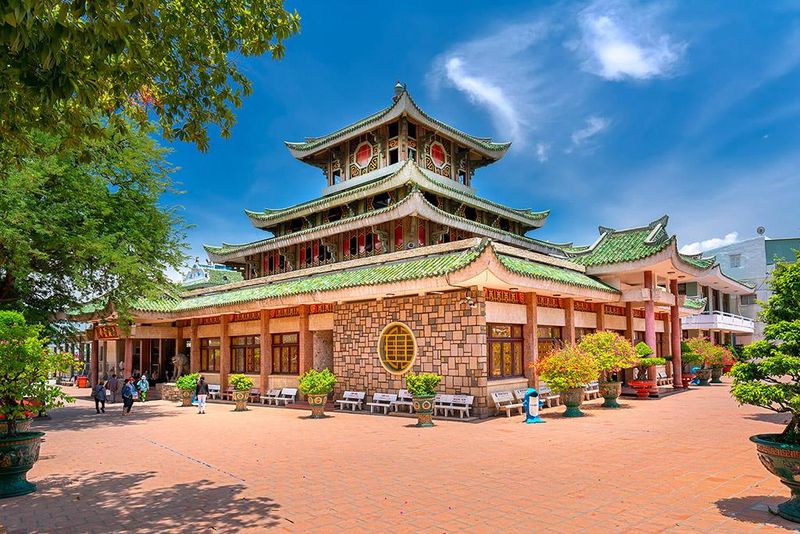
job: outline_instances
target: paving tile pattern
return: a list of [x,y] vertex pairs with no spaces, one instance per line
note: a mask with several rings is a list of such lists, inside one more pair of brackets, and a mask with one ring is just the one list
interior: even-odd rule
[[564,419],[558,415],[563,408],[547,410],[545,425],[523,425],[520,418],[496,418],[473,423],[439,422],[436,428],[416,429],[409,418],[337,413],[325,420],[308,420],[305,411],[262,407],[235,414],[229,404],[210,404],[206,416],[163,400],[136,405],[132,417],[120,416],[121,405],[111,405],[105,415],[96,415],[87,399],[52,413],[52,420],[37,423],[47,434],[41,458],[28,477],[40,487],[34,495],[0,501],[0,523],[9,533],[158,532],[432,532],[787,532],[799,527],[771,515],[766,508],[788,498],[788,491],[759,464],[749,434],[779,431],[782,417],[749,407],[737,407],[725,385],[697,389],[658,400],[625,400],[622,410],[602,410],[594,400],[583,419]]

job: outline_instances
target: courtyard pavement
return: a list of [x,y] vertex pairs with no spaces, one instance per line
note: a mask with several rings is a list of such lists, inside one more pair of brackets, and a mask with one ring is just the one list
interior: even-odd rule
[[54,411],[51,420],[35,423],[47,433],[40,460],[28,476],[40,488],[32,495],[0,501],[0,531],[34,533],[71,532],[238,532],[242,531],[347,532],[786,532],[800,527],[770,514],[766,508],[787,499],[789,492],[760,465],[748,435],[780,431],[783,417],[751,407],[739,407],[729,396],[727,385],[694,389],[659,400],[625,399],[623,409],[603,410],[593,400],[582,419],[563,419],[560,408],[545,410],[546,425],[523,425],[520,418],[498,418],[474,423],[438,422],[436,428],[416,429],[409,418],[338,413],[325,420],[307,420],[305,410],[259,407],[237,414],[229,404],[210,404],[206,416],[163,400],[135,405],[132,417],[121,417],[121,404],[110,405],[105,415],[97,415],[86,397],[71,406]]

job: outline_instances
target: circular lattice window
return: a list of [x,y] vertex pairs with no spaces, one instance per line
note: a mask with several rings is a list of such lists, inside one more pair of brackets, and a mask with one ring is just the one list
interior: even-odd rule
[[417,349],[416,340],[412,332],[405,324],[398,322],[394,322],[386,326],[381,333],[379,338],[378,351],[382,366],[390,373],[395,374],[401,374],[407,371],[411,366],[415,360]]

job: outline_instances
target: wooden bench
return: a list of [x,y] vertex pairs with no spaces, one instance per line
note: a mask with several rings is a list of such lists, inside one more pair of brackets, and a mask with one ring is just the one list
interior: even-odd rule
[[491,395],[499,414],[501,412],[505,412],[508,418],[512,415],[512,411],[517,410],[521,416],[523,413],[523,404],[516,401],[512,393],[508,391],[503,391],[499,392],[492,392]]
[[470,411],[474,402],[474,396],[470,395],[453,395],[451,403],[448,409],[454,413],[459,411],[459,418],[470,417]]
[[275,399],[275,404],[279,406],[282,404],[286,406],[290,403],[288,402],[294,403],[297,394],[298,388],[283,388],[280,393]]
[[548,407],[556,406],[560,404],[560,395],[552,392],[548,385],[544,382],[540,382],[539,397],[545,404]]
[[261,403],[269,405],[273,403],[277,404],[276,399],[281,395],[281,389],[268,389],[266,393],[260,397]]
[[398,391],[397,399],[392,404],[392,409],[396,412],[400,412],[402,407],[407,407],[409,412],[409,413],[413,413],[413,396],[406,389],[402,389]]
[[381,393],[373,393],[372,402],[368,402],[367,404],[370,408],[370,412],[373,413],[375,408],[380,408],[384,414],[388,414],[389,410],[392,408],[393,404],[397,399],[397,394]]
[[218,399],[220,398],[221,388],[219,384],[208,384],[208,397],[211,399]]
[[437,394],[434,399],[434,415],[438,415],[441,411],[446,416],[448,415],[452,402],[454,395],[446,394]]
[[336,400],[336,404],[338,404],[340,409],[345,409],[345,407],[349,407],[352,411],[361,410],[363,409],[363,404],[366,394],[365,392],[353,391],[345,391],[342,399]]
[[584,399],[589,400],[600,397],[599,384],[596,380],[588,384],[584,389]]

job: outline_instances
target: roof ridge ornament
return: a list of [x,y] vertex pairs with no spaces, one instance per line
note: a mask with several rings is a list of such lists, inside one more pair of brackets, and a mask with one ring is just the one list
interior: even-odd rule
[[394,95],[392,99],[393,102],[397,102],[401,97],[402,95],[406,90],[406,86],[403,84],[398,80],[395,86],[394,87]]

